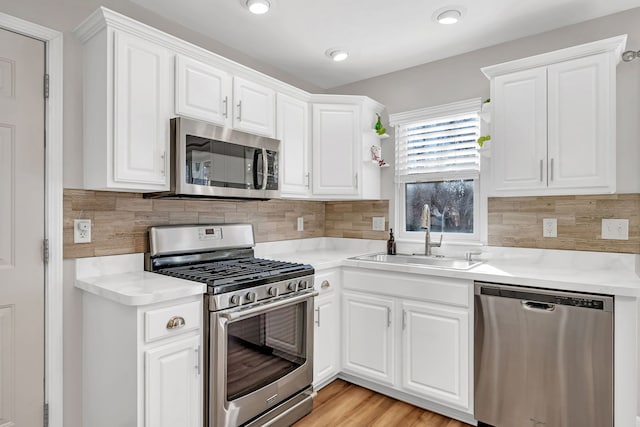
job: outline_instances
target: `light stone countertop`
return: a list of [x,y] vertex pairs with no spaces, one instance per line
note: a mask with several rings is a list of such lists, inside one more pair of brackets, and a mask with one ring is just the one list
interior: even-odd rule
[[[340,267],[364,268],[389,272],[408,273],[528,286],[571,291],[597,293],[630,297],[640,297],[640,279],[636,272],[637,255],[586,252],[483,247],[479,258],[485,262],[469,270],[454,270],[428,266],[386,263],[349,259],[359,255],[384,252],[386,242],[352,239],[318,238],[279,242],[263,243],[256,244],[255,253],[257,257],[310,264],[318,271]],[[105,257],[88,258],[76,260],[76,287],[126,305],[143,305],[171,300],[205,293],[206,285],[143,271],[143,253]]]
[[142,253],[76,259],[76,287],[85,291],[114,301],[124,305],[137,306],[169,301],[195,295],[202,295],[206,290],[206,284],[170,277],[159,274],[143,271],[144,263]]

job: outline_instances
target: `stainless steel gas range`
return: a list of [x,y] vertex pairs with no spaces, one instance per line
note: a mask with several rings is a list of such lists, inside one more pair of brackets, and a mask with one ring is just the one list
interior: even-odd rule
[[251,224],[225,224],[152,227],[149,231],[150,249],[145,261],[147,270],[162,274],[207,284],[207,292],[204,296],[204,427],[252,426],[288,426],[311,411],[315,394],[311,385],[313,372],[313,297],[314,268],[308,265],[254,258],[253,249],[255,242]]

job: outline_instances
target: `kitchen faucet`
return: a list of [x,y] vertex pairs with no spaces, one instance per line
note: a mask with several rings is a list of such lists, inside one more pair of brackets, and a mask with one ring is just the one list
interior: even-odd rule
[[443,232],[444,224],[444,213],[443,213],[441,233],[440,236],[440,242],[436,243],[431,242],[431,217],[429,205],[425,204],[423,207],[421,218],[421,228],[426,230],[425,237],[425,256],[432,256],[431,247],[440,247],[442,243]]

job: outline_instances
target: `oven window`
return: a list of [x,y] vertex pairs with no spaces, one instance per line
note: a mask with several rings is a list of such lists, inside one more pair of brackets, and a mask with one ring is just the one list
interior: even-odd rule
[[306,302],[301,303],[267,312],[263,314],[230,323],[227,330],[227,401],[232,401],[259,389],[283,377],[304,364],[306,360]]
[[188,135],[186,139],[186,183],[198,185],[244,189],[258,189],[262,187],[263,162],[261,150],[236,144]]

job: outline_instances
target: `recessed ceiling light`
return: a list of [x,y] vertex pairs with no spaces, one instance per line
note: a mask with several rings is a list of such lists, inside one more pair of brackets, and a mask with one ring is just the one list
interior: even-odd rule
[[462,15],[461,11],[454,9],[450,9],[442,12],[438,14],[436,19],[440,24],[449,25],[457,23],[460,19]]
[[330,49],[325,52],[325,54],[329,57],[334,61],[337,62],[343,61],[348,58],[349,54],[345,51],[340,49]]
[[248,8],[252,13],[257,14],[263,14],[269,11],[270,5],[269,1],[265,0],[247,0],[246,4]]

